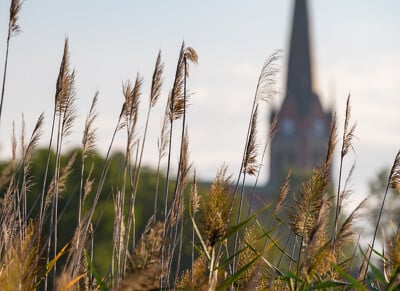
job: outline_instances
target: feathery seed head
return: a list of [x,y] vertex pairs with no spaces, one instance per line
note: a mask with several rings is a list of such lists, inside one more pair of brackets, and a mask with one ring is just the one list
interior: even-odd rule
[[158,54],[153,74],[152,79],[151,91],[150,96],[150,103],[152,108],[156,103],[160,95],[163,79],[162,81],[162,76],[164,68],[164,64],[161,61],[161,49]]
[[20,11],[22,6],[22,2],[19,0],[12,0],[10,6],[9,28],[10,33],[9,37],[16,35],[20,32],[20,27],[17,23],[18,19],[18,15]]
[[279,72],[278,62],[282,55],[282,51],[278,50],[270,54],[269,58],[265,61],[258,80],[256,94],[256,98],[264,101],[268,101],[278,93],[276,86],[277,81]]
[[91,106],[85,122],[84,133],[83,132],[82,145],[82,154],[83,158],[86,158],[88,154],[88,151],[94,148],[95,144],[96,136],[95,129],[93,128],[93,124],[97,116],[97,112],[95,110],[96,105],[98,100],[98,96],[99,92],[97,90],[93,99]]
[[200,214],[200,224],[202,233],[205,238],[207,245],[213,247],[217,242],[220,239],[225,235],[229,221],[230,206],[232,202],[232,196],[229,189],[230,182],[230,178],[226,178],[226,166],[223,166],[218,172],[214,181],[211,186],[210,191],[204,205],[201,209]]
[[193,215],[198,212],[200,205],[200,197],[198,194],[198,186],[197,182],[196,171],[194,171],[193,178],[193,183],[191,188],[190,197],[191,201],[192,213]]
[[193,48],[186,47],[184,42],[182,42],[177,65],[174,82],[168,98],[169,112],[168,111],[170,121],[178,119],[182,117],[184,113],[187,100],[184,99],[187,97],[184,91],[184,81],[188,74],[188,61],[197,64],[198,58],[197,54]]
[[289,172],[281,186],[280,189],[276,204],[275,209],[275,214],[276,214],[281,211],[282,206],[285,202],[288,194],[290,190],[290,181],[291,171],[289,171]]
[[400,194],[400,151],[398,151],[394,162],[390,172],[390,187],[394,189]]
[[254,110],[252,118],[250,131],[247,143],[246,148],[243,166],[243,172],[248,174],[251,175],[256,175],[257,172],[259,167],[257,163],[258,148],[257,139],[257,127],[258,109],[258,105],[257,105]]

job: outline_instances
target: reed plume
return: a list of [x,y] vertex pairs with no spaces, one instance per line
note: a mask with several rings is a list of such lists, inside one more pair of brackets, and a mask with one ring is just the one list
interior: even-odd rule
[[[33,131],[29,140],[25,146],[24,139],[24,132],[21,137],[22,141],[21,140],[22,152],[22,163],[21,167],[22,171],[22,184],[21,188],[22,204],[22,218],[21,223],[25,225],[28,221],[27,212],[28,212],[27,199],[27,195],[30,191],[33,183],[31,176],[30,178],[31,164],[31,158],[32,152],[37,145],[42,134],[42,129],[44,118],[43,112],[39,117],[34,127]],[[23,123],[23,129],[25,123],[23,119],[22,125]]]
[[344,157],[345,157],[350,149],[353,149],[352,141],[355,137],[355,133],[356,123],[350,125],[351,114],[350,95],[349,93],[347,100],[343,134],[342,139],[342,145],[340,159],[339,173],[338,182],[338,188],[336,202],[336,208],[334,226],[334,237],[336,237],[338,229],[338,221],[342,207],[342,203],[344,198],[342,194],[346,194],[346,191],[341,191],[341,187],[342,173]]
[[230,177],[226,177],[227,168],[224,165],[217,173],[214,181],[211,186],[210,191],[207,198],[204,202],[203,206],[200,210],[200,230],[206,241],[206,245],[209,247],[213,247],[225,234],[227,229],[230,218],[230,205],[233,203],[230,188]]
[[163,80],[164,65],[161,60],[161,49],[158,54],[155,66],[152,77],[151,91],[150,94],[150,103],[151,107],[154,107],[161,93],[161,91]]
[[21,9],[23,3],[19,0],[11,0],[9,14],[9,20],[7,40],[6,45],[6,49],[4,65],[3,76],[1,96],[0,105],[0,122],[2,113],[4,96],[5,92],[5,87],[6,79],[8,64],[9,49],[10,39],[21,31],[18,22],[19,13]]
[[35,232],[35,228],[33,224],[29,223],[26,228],[18,230],[24,233],[21,241],[20,236],[16,236],[12,244],[10,244],[2,255],[0,260],[2,267],[0,270],[0,282],[2,290],[35,290],[38,285],[37,277],[40,272],[40,266],[35,259],[35,257],[37,250],[37,235]]
[[144,231],[140,240],[134,250],[131,259],[131,271],[121,285],[121,290],[143,290],[156,289],[160,288],[160,278],[165,275],[165,270],[162,269],[159,263],[159,259],[161,255],[162,247],[164,243],[163,238],[164,226],[162,222],[158,222],[151,227],[152,223],[148,223]]
[[275,207],[274,214],[277,214],[281,211],[282,207],[286,201],[287,196],[290,190],[290,181],[291,171],[289,171],[285,179],[281,185],[280,188],[279,193],[277,198]]
[[209,290],[208,277],[207,262],[207,258],[203,253],[193,262],[192,266],[191,271],[187,270],[179,280],[176,286],[178,289],[191,290],[193,291],[198,290],[204,291]]
[[251,175],[255,175],[257,173],[258,169],[257,159],[258,155],[257,131],[258,110],[258,106],[256,106],[253,115],[251,125],[248,142],[246,146],[245,156],[244,160],[243,169],[243,173]]
[[[137,168],[137,170],[133,184],[134,186],[132,197],[133,205],[136,198],[139,182],[141,171],[141,166],[145,145],[146,140],[151,109],[155,106],[161,93],[161,90],[163,81],[163,77],[164,65],[161,60],[161,49],[158,54],[155,66],[152,77],[151,89],[149,99],[148,109],[147,114],[145,127],[141,145],[139,158]],[[158,197],[158,184],[157,186],[156,195],[154,205],[154,223],[156,220],[156,209]],[[129,221],[128,226],[130,225],[131,221]],[[136,218],[132,217],[133,221]],[[157,185],[158,183],[158,177],[157,179]],[[135,236],[135,231],[133,235]]]
[[[60,179],[61,165],[61,161],[60,163],[62,149],[64,138],[70,135],[72,130],[72,126],[76,116],[75,115],[76,112],[75,101],[76,94],[75,89],[75,72],[70,70],[69,59],[69,50],[68,39],[65,39],[63,56],[57,81],[56,89],[55,102],[56,106],[55,115],[58,116],[58,123],[56,135],[57,136],[55,158],[54,185],[54,192],[52,206],[51,227],[53,234],[53,254],[56,258],[58,245],[58,220],[59,215],[58,210],[59,193],[63,183]],[[57,262],[55,262],[53,269],[54,276],[53,281],[53,287],[56,284]]]
[[262,268],[263,266],[259,265],[260,256],[264,251],[265,247],[264,236],[260,234],[259,228],[258,230],[255,224],[251,226],[246,228],[243,239],[240,240],[239,246],[240,252],[238,256],[237,265],[238,272],[243,271],[242,275],[235,281],[234,286],[240,290],[249,290],[250,285],[256,286],[257,290],[261,290],[267,288],[268,281],[266,278],[267,274],[267,270]]
[[400,194],[400,151],[399,151],[396,156],[395,161],[391,169],[390,174],[390,180],[389,184],[391,188],[395,190]]
[[324,162],[316,167],[313,171],[311,178],[307,181],[303,183],[302,188],[294,197],[292,207],[288,210],[289,222],[289,227],[296,235],[300,237],[300,243],[297,264],[297,271],[299,273],[303,248],[312,242],[311,239],[315,242],[315,234],[320,233],[318,242],[323,241],[319,238],[324,236],[327,220],[327,209],[326,211],[327,203],[325,195],[329,180],[330,167],[334,150],[336,143],[336,117],[334,116],[331,128],[330,137],[328,143],[328,151]]
[[265,61],[259,76],[254,96],[253,101],[247,133],[242,161],[234,192],[236,193],[239,185],[245,160],[246,151],[252,126],[252,121],[254,116],[254,112],[259,101],[267,101],[275,95],[277,91],[275,89],[277,75],[279,72],[279,67],[277,66],[277,62],[280,58],[281,54],[280,51],[276,51],[271,54],[271,56]]

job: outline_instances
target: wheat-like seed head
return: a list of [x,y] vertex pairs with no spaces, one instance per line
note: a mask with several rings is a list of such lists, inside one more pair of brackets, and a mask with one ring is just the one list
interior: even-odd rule
[[244,159],[243,168],[243,172],[250,175],[256,175],[257,172],[259,167],[257,163],[258,150],[257,135],[257,126],[258,110],[258,106],[257,104],[253,113],[250,130],[248,141],[246,147],[245,155]]
[[198,56],[194,49],[190,47],[186,47],[184,42],[182,42],[177,65],[173,86],[169,94],[169,99],[168,103],[169,107],[169,117],[170,121],[178,119],[182,117],[185,110],[186,103],[184,91],[184,78],[188,76],[189,61],[196,64],[198,60]]
[[173,86],[169,94],[168,100],[169,108],[169,117],[170,121],[180,118],[183,114],[184,108],[183,92],[184,76],[184,58],[185,44],[183,41],[182,43],[179,55],[178,60]]
[[183,275],[178,281],[176,288],[184,290],[198,290],[202,291],[209,290],[208,285],[208,277],[207,260],[206,255],[202,254],[193,262],[192,271],[187,270]]
[[212,183],[208,198],[204,203],[204,209],[202,206],[200,213],[200,221],[201,231],[208,246],[213,247],[217,242],[220,239],[225,235],[230,218],[230,207],[232,203],[232,197],[229,189],[230,179],[226,177],[226,165],[219,170],[213,183]]
[[197,182],[196,171],[194,171],[193,178],[193,183],[191,188],[190,197],[191,202],[192,212],[193,215],[197,213],[200,207],[200,196],[198,193],[198,186]]
[[141,89],[143,82],[143,80],[138,73],[133,87],[132,84],[129,80],[123,83],[123,93],[125,100],[123,107],[122,113],[126,120],[126,122],[129,122],[132,126],[136,124],[138,115],[139,103],[139,98],[141,94]]
[[70,71],[69,56],[69,42],[67,37],[64,43],[64,49],[56,85],[55,101],[57,114],[61,115],[64,114],[75,94],[74,81],[75,83],[75,73]]
[[10,33],[9,37],[16,35],[20,32],[20,27],[17,22],[18,20],[18,15],[20,11],[22,6],[22,2],[19,0],[12,0],[10,5],[10,9],[9,26]]
[[399,151],[396,156],[395,160],[391,169],[389,178],[390,180],[390,187],[394,189],[400,194],[400,151]]
[[333,155],[337,142],[337,120],[336,113],[333,114],[333,115],[330,133],[328,144],[328,148],[326,157],[325,162],[325,167],[329,168],[329,167],[331,164]]
[[154,107],[160,95],[163,80],[162,76],[164,69],[164,65],[161,61],[161,49],[158,54],[153,74],[152,79],[151,89],[150,96],[150,101],[151,107]]
[[350,127],[351,111],[350,98],[350,94],[349,94],[347,99],[346,106],[346,110],[344,127],[343,140],[343,144],[341,154],[343,158],[347,153],[348,153],[349,149],[353,149],[352,141],[355,137],[355,135],[356,123],[355,123],[351,126]]
[[89,151],[94,148],[96,139],[96,131],[94,127],[93,129],[93,124],[95,120],[97,117],[97,113],[95,109],[95,108],[97,104],[99,91],[96,91],[95,95],[94,95],[90,109],[86,119],[85,124],[82,141],[82,158],[85,159],[88,155],[88,151]]
[[275,214],[279,213],[282,208],[282,207],[286,200],[288,194],[290,190],[290,180],[291,172],[290,170],[280,188],[279,194],[278,195],[276,204],[275,209]]
[[314,169],[311,179],[303,184],[302,191],[295,196],[293,200],[292,210],[288,212],[290,220],[289,224],[292,231],[297,235],[303,238],[305,242],[309,241],[311,232],[315,225],[322,205],[322,198],[325,193],[329,178],[329,172],[328,165],[324,164]]

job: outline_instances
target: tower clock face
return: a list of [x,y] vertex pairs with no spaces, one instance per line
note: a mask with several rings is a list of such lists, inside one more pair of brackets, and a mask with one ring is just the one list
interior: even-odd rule
[[294,124],[292,120],[290,119],[286,119],[285,117],[282,122],[282,128],[284,135],[286,135],[288,136],[293,134],[294,132]]

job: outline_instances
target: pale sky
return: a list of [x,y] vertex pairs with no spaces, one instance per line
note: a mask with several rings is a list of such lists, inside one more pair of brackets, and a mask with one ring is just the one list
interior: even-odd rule
[[[100,152],[105,153],[123,101],[120,84],[127,79],[134,81],[137,71],[145,78],[142,107],[146,109],[152,71],[158,50],[162,49],[162,57],[165,64],[165,79],[161,97],[150,119],[150,133],[145,152],[145,164],[155,165],[157,161],[157,140],[160,130],[161,116],[175,71],[178,53],[182,39],[199,54],[199,66],[192,66],[188,86],[192,94],[188,115],[190,157],[199,176],[206,179],[213,178],[218,168],[225,162],[235,178],[240,165],[252,100],[260,70],[265,59],[276,49],[287,50],[291,23],[293,0],[213,1],[131,1],[25,0],[19,18],[22,33],[11,40],[6,92],[0,130],[0,158],[10,157],[10,137],[14,120],[18,132],[21,125],[21,113],[25,116],[29,134],[40,112],[45,112],[45,133],[42,138],[42,145],[48,143],[55,85],[65,37],[70,39],[70,64],[76,71],[78,117],[67,147],[79,145],[85,118],[95,91],[99,90],[99,117],[96,123],[98,136],[97,147]],[[314,85],[325,107],[335,105],[341,121],[348,92],[352,94],[352,119],[357,122],[357,140],[354,144],[356,155],[349,158],[347,165],[356,160],[357,167],[352,184],[357,197],[365,197],[368,182],[382,167],[390,167],[400,146],[400,1],[346,0],[309,0],[314,67]],[[0,0],[0,65],[3,70],[8,19],[9,0]],[[280,91],[284,93],[286,58],[283,58]],[[122,149],[125,141],[122,132],[118,138],[115,149]],[[138,129],[143,130],[145,117],[142,113]],[[284,96],[278,96],[270,103],[279,104]],[[261,183],[267,182],[267,172],[263,170]],[[175,164],[179,156],[176,152],[173,157]],[[267,121],[265,112],[260,121]],[[260,127],[260,134],[266,131]]]

